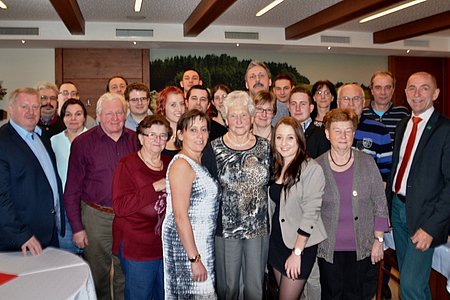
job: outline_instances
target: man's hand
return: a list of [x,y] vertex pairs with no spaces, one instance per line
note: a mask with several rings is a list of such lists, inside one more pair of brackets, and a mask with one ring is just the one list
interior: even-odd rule
[[88,244],[88,239],[85,230],[83,230],[73,234],[73,241],[76,247],[84,249]]
[[27,248],[29,250],[32,256],[35,256],[40,254],[41,252],[42,254],[42,248],[40,243],[34,235],[30,238],[30,239],[21,246],[23,256],[26,256],[27,252]]
[[434,238],[422,229],[420,227],[416,232],[411,238],[412,243],[416,245],[416,249],[423,251],[424,251],[428,250]]

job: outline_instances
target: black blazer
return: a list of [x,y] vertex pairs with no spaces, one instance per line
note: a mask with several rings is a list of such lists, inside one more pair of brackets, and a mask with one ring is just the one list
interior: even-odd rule
[[306,148],[308,155],[312,158],[316,158],[330,149],[330,143],[325,134],[324,128],[315,126],[312,121],[304,133],[306,140]]
[[[53,191],[38,160],[30,148],[11,125],[9,122],[0,128],[0,251],[18,251],[25,242],[35,235],[43,247],[49,246],[55,226]],[[61,234],[65,232],[64,223],[65,217],[63,205],[62,184],[57,172],[55,156],[48,137],[44,131],[41,140],[48,152],[52,161],[58,184],[61,216]]]
[[[420,227],[433,237],[432,248],[447,242],[450,219],[450,120],[434,111],[426,126],[421,137],[413,159],[407,182],[406,195],[406,210],[408,230],[411,237]],[[393,197],[392,187],[399,160],[399,154],[402,141],[407,124],[410,118],[405,118],[398,124],[396,132],[393,156],[393,166],[390,178],[387,185],[387,195],[390,211]]]

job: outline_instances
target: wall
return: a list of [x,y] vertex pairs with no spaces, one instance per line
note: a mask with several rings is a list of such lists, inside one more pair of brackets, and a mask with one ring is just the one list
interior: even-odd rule
[[13,90],[19,87],[34,86],[39,81],[46,81],[55,82],[55,58],[54,49],[0,49],[0,81],[3,81],[2,87],[7,89],[8,94],[0,102],[0,108],[5,109],[6,111],[9,95]]
[[[333,81],[351,82],[356,81],[368,85],[372,74],[378,70],[387,70],[387,56],[374,56],[331,54],[307,54],[287,52],[259,51],[245,51],[237,50],[233,51],[186,49],[150,49],[150,60],[161,59],[178,55],[194,55],[203,56],[207,54],[220,54],[225,53],[243,59],[255,58],[267,61],[286,62],[296,67],[300,73],[308,77],[312,83],[324,77]],[[3,86],[9,92],[18,87],[32,86],[39,81],[55,81],[55,54],[54,49],[0,49],[0,80],[3,80]],[[3,101],[0,101],[0,108],[6,108],[8,94]]]
[[382,70],[387,70],[388,66],[388,60],[386,56],[373,56],[355,55],[333,54],[311,54],[287,52],[261,51],[244,51],[238,50],[232,51],[188,49],[152,49],[150,53],[150,60],[163,59],[175,56],[185,56],[190,55],[203,56],[207,54],[214,54],[219,55],[225,53],[231,56],[235,56],[239,59],[257,59],[265,61],[281,62],[282,63],[286,62],[297,68],[300,73],[308,78],[313,83],[318,80],[323,79],[328,79],[334,83],[339,81],[346,82],[357,82],[369,85],[372,74],[377,71]]

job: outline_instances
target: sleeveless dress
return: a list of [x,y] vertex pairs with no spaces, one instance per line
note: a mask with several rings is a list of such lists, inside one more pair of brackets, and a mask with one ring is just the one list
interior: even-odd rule
[[[165,299],[216,299],[215,288],[215,278],[214,265],[215,261],[214,248],[214,238],[218,208],[219,191],[217,183],[206,169],[185,155],[181,154],[176,154],[169,165],[166,177],[166,185],[167,199],[166,216],[163,223],[162,232],[164,264]],[[193,183],[188,213],[192,228],[195,242],[203,264],[207,271],[207,280],[204,282],[194,282],[192,276],[191,263],[188,258],[185,250],[179,238],[173,213],[171,189],[168,175],[171,169],[172,163],[178,159],[183,159],[188,162],[196,174],[196,178]]]

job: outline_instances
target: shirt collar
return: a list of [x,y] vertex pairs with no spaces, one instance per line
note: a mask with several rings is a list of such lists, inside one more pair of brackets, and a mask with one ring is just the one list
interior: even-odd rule
[[[26,130],[16,123],[11,119],[9,121],[11,125],[24,140],[30,132]],[[35,127],[33,131],[31,131],[41,136],[42,134],[42,130],[40,127],[36,126]]]

